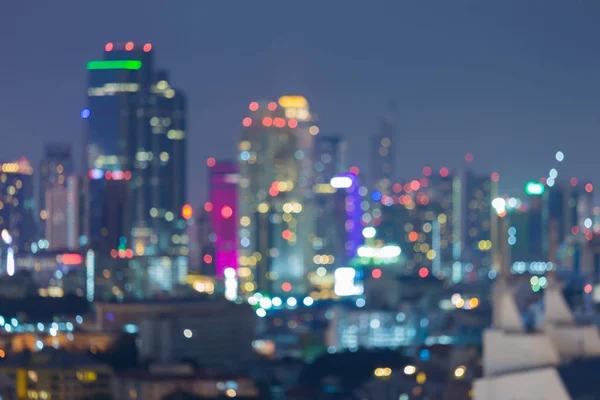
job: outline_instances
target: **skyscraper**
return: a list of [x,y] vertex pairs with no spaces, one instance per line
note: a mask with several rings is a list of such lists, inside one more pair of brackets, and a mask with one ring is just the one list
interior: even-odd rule
[[307,293],[307,273],[315,267],[312,259],[313,247],[314,218],[312,203],[313,134],[319,131],[312,123],[308,102],[303,96],[283,96],[278,102],[251,102],[249,108],[251,114],[242,121],[245,128],[239,142],[240,178],[240,195],[239,200],[240,222],[240,257],[247,261],[247,265],[241,265],[238,274],[242,293],[249,294],[256,291],[279,295],[296,295]]
[[[211,164],[209,182],[210,180],[210,202],[212,206],[211,219],[212,233],[214,233],[214,253],[215,272],[218,277],[222,277],[226,268],[232,268],[236,271],[238,266],[237,249],[238,244],[237,235],[239,218],[237,201],[239,176],[237,163],[223,162],[216,162],[213,164],[209,158],[209,164]],[[239,221],[240,225],[244,226],[249,222],[247,218]]]
[[[44,148],[44,155],[39,167],[38,182],[39,180],[38,207],[38,212],[46,211],[46,192],[48,188],[64,187],[66,183],[66,177],[73,173],[73,166],[71,150],[71,143],[52,142],[46,144]],[[40,228],[42,235],[45,235],[46,223],[44,219],[40,218]]]
[[[96,258],[106,254],[120,254],[117,250],[129,251],[138,257],[133,266],[137,277],[145,281],[142,285],[167,290],[187,273],[187,236],[185,232],[186,222],[182,216],[186,193],[185,140],[186,128],[184,96],[170,84],[165,73],[154,68],[152,44],[140,45],[130,42],[122,44],[106,44],[103,59],[88,62],[87,67],[89,74],[88,107],[81,111],[87,142],[87,167],[90,180],[89,195],[90,222],[89,226],[91,246],[97,249]],[[132,290],[138,295],[142,292],[139,287]]]
[[35,204],[33,182],[33,169],[31,163],[23,157],[16,162],[0,163],[0,192],[2,195],[0,198],[0,230],[6,230],[11,238],[11,245],[15,252],[29,249],[30,242],[35,235],[37,230],[34,218],[34,208]]
[[389,194],[389,190],[395,173],[396,149],[396,108],[395,104],[391,103],[389,109],[388,114],[382,118],[379,131],[371,137],[371,170],[372,182],[377,190],[385,194]]
[[491,232],[492,210],[492,200],[497,197],[498,189],[497,181],[499,177],[497,173],[493,173],[491,177],[475,175],[472,171],[468,170],[455,175],[453,185],[453,211],[452,215],[453,243],[453,256],[455,261],[452,270],[452,281],[457,282],[465,280],[474,281],[481,278],[486,278],[492,263],[491,250],[493,245]]

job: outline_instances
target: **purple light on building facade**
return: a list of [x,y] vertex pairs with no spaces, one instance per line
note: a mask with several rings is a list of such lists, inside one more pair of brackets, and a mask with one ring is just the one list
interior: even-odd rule
[[237,189],[239,177],[237,163],[233,162],[218,162],[209,169],[210,195],[209,195],[213,208],[211,214],[211,219],[212,229],[216,237],[214,242],[215,254],[215,269],[217,277],[222,277],[225,269],[230,268],[237,270],[238,266],[237,243],[238,216],[237,207]]
[[351,258],[355,257],[357,248],[363,243],[361,219],[361,207],[360,209],[361,196],[359,192],[360,185],[357,176],[352,173],[347,173],[338,175],[332,179],[332,184],[339,184],[338,191],[345,194],[344,203],[344,207],[346,214],[345,231],[346,229],[346,243],[345,245],[347,257]]

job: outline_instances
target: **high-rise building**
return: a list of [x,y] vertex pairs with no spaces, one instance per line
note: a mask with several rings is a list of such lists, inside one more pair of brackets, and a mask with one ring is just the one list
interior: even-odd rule
[[138,296],[145,292],[140,286],[166,290],[183,279],[187,271],[187,248],[186,221],[182,215],[186,194],[186,153],[185,149],[186,121],[185,117],[186,103],[183,94],[172,86],[165,73],[154,68],[152,45],[148,43],[141,45],[129,42],[124,44],[106,43],[103,59],[88,62],[89,82],[87,107],[81,111],[87,142],[87,166],[89,178],[89,225],[90,243],[99,258],[107,254],[117,257],[121,254],[136,256],[132,263],[138,283],[130,285],[130,290]]
[[[209,159],[210,202],[212,206],[211,219],[212,232],[214,236],[213,247],[214,245],[214,258],[215,272],[218,277],[222,277],[226,268],[231,268],[237,271],[238,267],[238,261],[237,250],[238,242],[237,237],[239,215],[237,202],[239,177],[238,170],[238,164],[229,162],[213,162],[213,159]],[[249,219],[239,220],[239,223],[243,226],[247,225]]]
[[240,222],[240,258],[247,261],[247,266],[240,265],[238,273],[242,294],[250,294],[256,292],[293,296],[308,293],[307,273],[316,268],[313,262],[313,234],[314,216],[312,202],[313,140],[318,128],[313,125],[308,103],[303,96],[284,96],[277,102],[251,102],[249,108],[251,114],[242,121],[245,128],[239,142],[240,178],[239,214]]
[[492,211],[492,200],[497,197],[498,189],[498,174],[494,173],[491,177],[475,175],[471,170],[461,172],[454,177],[453,186],[453,213],[452,217],[453,241],[453,256],[455,261],[452,268],[452,278],[453,282],[468,281],[475,281],[482,278],[487,278],[492,263],[491,250],[493,245],[491,231]]
[[[51,188],[62,187],[66,186],[66,177],[73,173],[73,166],[71,150],[71,144],[67,142],[52,142],[46,144],[44,148],[44,155],[39,167],[38,182],[39,180],[38,207],[41,216],[41,211],[47,211],[46,206],[47,189]],[[42,237],[45,233],[47,220],[40,218],[40,226]]]
[[26,158],[22,158],[15,162],[0,163],[0,203],[0,230],[6,230],[10,238],[11,246],[15,253],[24,250],[29,250],[31,242],[37,233],[37,229],[34,217],[34,211],[35,203],[33,181],[33,169],[31,164]]
[[[345,163],[346,151],[346,144],[339,137],[318,135],[315,141],[314,162],[314,178],[313,191],[315,211],[315,239],[312,244],[315,251],[314,261],[326,269],[347,262],[346,252],[345,248],[347,236],[345,229],[347,217],[344,206],[346,199],[346,188],[334,188],[331,184],[331,179],[347,171]],[[351,186],[356,178],[352,176],[349,181]]]
[[376,189],[385,194],[389,193],[395,172],[396,150],[396,106],[390,103],[390,108],[387,115],[381,121],[381,126],[378,132],[371,137],[371,171],[372,181]]
[[51,250],[63,250],[69,248],[68,237],[68,231],[69,227],[68,214],[69,195],[68,190],[64,185],[54,186],[50,186],[45,189],[45,210],[46,214],[45,225],[45,239],[49,244],[48,248]]

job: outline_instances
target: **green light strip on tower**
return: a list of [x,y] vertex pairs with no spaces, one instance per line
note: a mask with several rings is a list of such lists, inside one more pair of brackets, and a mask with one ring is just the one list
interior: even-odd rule
[[138,60],[109,60],[107,61],[103,60],[101,61],[89,61],[87,64],[87,70],[106,70],[119,69],[134,70],[138,70],[142,67],[142,62]]

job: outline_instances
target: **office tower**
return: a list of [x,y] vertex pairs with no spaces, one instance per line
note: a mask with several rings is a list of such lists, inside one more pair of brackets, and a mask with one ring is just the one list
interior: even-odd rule
[[380,128],[378,132],[370,138],[371,154],[371,171],[372,181],[376,189],[380,191],[384,194],[389,194],[390,187],[395,173],[396,147],[396,108],[395,104],[390,104],[389,110],[386,116],[382,118]]
[[[339,137],[316,135],[314,157],[314,178],[313,191],[315,211],[315,239],[312,244],[316,253],[314,257],[318,265],[325,264],[324,267],[339,265],[347,261],[345,248],[346,234],[344,228],[346,221],[346,216],[343,205],[345,201],[345,191],[332,187],[330,183],[333,178],[347,170],[345,165],[346,145]],[[320,262],[325,257],[325,262]]]
[[[70,143],[56,142],[51,142],[44,145],[44,155],[39,167],[38,182],[39,182],[38,205],[39,212],[46,211],[46,192],[48,188],[64,187],[66,183],[66,177],[73,173],[73,163]],[[40,218],[40,228],[43,236],[45,230],[46,220]]]
[[45,210],[46,214],[45,225],[45,239],[49,244],[48,248],[51,250],[63,250],[69,248],[68,237],[68,229],[69,225],[68,216],[69,194],[68,190],[64,185],[58,186],[50,186],[45,189]]
[[[211,166],[209,170],[210,194],[210,202],[212,205],[211,220],[212,232],[214,236],[213,247],[214,245],[214,261],[216,276],[223,277],[224,269],[231,268],[237,271],[238,267],[237,244],[237,235],[239,215],[237,202],[239,177],[237,163],[227,162],[215,162],[214,165],[210,159]],[[246,219],[239,221],[240,225],[245,226],[249,221]],[[243,259],[244,265],[248,261]]]
[[34,217],[34,208],[35,204],[33,182],[33,169],[31,164],[26,158],[22,158],[15,162],[5,163],[0,163],[0,197],[0,230],[5,231],[10,235],[11,246],[15,253],[24,250],[29,250],[31,242],[37,233],[37,229]]
[[251,114],[242,121],[245,128],[239,142],[240,182],[240,221],[245,221],[240,227],[240,257],[245,257],[250,265],[239,269],[240,288],[243,294],[250,294],[256,291],[280,295],[301,295],[307,292],[307,273],[316,267],[313,263],[313,245],[312,241],[314,218],[312,203],[313,134],[319,131],[312,123],[308,103],[305,98],[298,96],[283,96],[278,102],[251,102],[249,108]]
[[89,74],[88,107],[81,111],[87,143],[87,166],[89,177],[89,221],[90,245],[97,250],[96,257],[100,258],[106,255],[132,254],[139,258],[131,262],[137,283],[130,286],[130,290],[139,296],[153,290],[168,290],[181,281],[187,272],[187,246],[186,223],[182,211],[185,204],[186,188],[185,138],[186,134],[186,104],[184,96],[171,85],[165,72],[154,69],[152,44],[141,45],[129,42],[123,45],[110,43],[106,44],[103,59],[88,62],[87,67]]
[[453,186],[453,213],[452,217],[453,241],[453,256],[455,261],[452,268],[452,282],[473,281],[488,277],[488,273],[492,263],[491,250],[493,245],[491,233],[492,209],[492,200],[497,197],[497,183],[498,177],[495,172],[492,177],[475,175],[472,171],[462,171],[454,177]]

